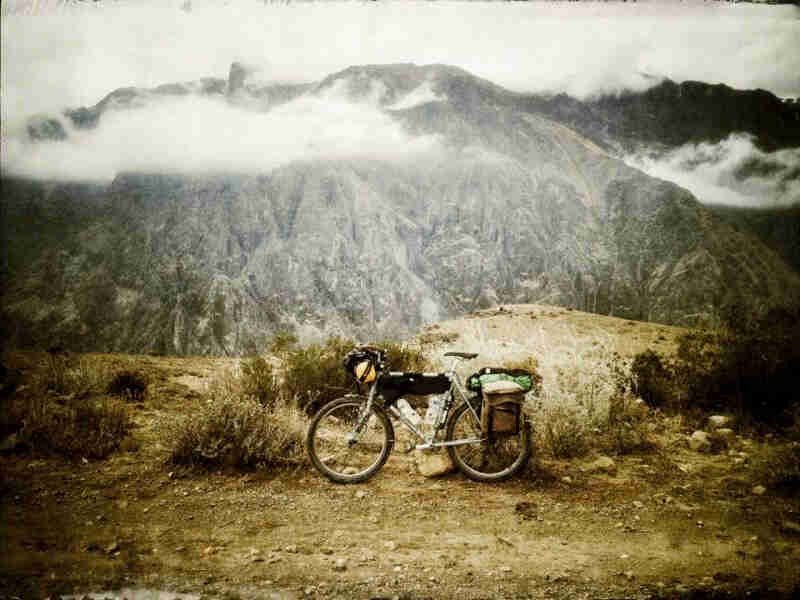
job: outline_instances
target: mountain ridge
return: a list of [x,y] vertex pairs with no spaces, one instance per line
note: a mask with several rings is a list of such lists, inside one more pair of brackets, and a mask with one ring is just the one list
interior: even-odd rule
[[[800,277],[758,240],[727,225],[677,185],[647,176],[614,157],[609,144],[604,146],[545,113],[519,109],[519,97],[457,68],[402,66],[351,67],[311,87],[286,92],[370,104],[402,123],[405,132],[438,140],[434,150],[400,159],[374,156],[296,159],[256,174],[119,173],[109,185],[41,184],[6,178],[3,183],[3,243],[6,249],[2,306],[7,344],[43,347],[56,343],[79,350],[145,351],[172,354],[242,354],[264,345],[276,331],[291,329],[307,340],[334,333],[370,338],[403,335],[443,318],[503,303],[550,303],[627,318],[682,325],[705,324],[732,303],[751,313],[800,299]],[[217,83],[214,92],[251,111],[267,111],[283,100],[249,87],[246,76],[235,67],[224,91]],[[106,107],[130,108],[141,97],[127,93],[106,96]]]

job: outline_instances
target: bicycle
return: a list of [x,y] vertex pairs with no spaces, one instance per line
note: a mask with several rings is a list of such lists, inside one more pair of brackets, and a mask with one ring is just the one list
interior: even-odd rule
[[[486,414],[481,393],[469,394],[456,370],[458,363],[478,357],[475,353],[449,352],[444,355],[452,360],[444,373],[415,373],[386,371],[385,351],[369,346],[359,346],[345,358],[345,366],[359,383],[371,384],[367,395],[362,395],[360,385],[356,394],[349,394],[328,403],[317,412],[310,423],[306,439],[307,450],[314,467],[327,478],[338,483],[358,483],[368,480],[382,468],[392,451],[395,441],[394,428],[390,414],[422,442],[410,447],[407,452],[417,449],[446,448],[456,468],[473,481],[492,482],[508,479],[524,467],[533,452],[531,427],[520,406],[516,405],[516,425],[497,432],[486,426]],[[423,395],[435,397],[442,403],[433,416],[432,426],[428,432],[423,431],[396,405],[404,395]],[[439,439],[444,429],[444,439]]]

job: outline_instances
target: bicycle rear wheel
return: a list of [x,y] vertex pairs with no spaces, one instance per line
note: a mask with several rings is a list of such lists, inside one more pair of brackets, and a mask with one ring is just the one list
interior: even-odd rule
[[355,431],[366,406],[366,398],[355,396],[336,399],[321,408],[312,420],[307,433],[306,446],[312,463],[317,470],[331,480],[338,483],[357,483],[369,479],[383,466],[392,450],[394,442],[394,433],[392,425],[384,410],[378,406],[374,406],[361,432]]
[[512,476],[525,466],[532,453],[532,438],[529,424],[524,418],[517,434],[495,434],[483,437],[480,423],[466,402],[453,409],[447,423],[446,440],[471,439],[485,437],[484,441],[447,447],[450,457],[457,468],[468,477],[476,481],[487,482],[502,481]]

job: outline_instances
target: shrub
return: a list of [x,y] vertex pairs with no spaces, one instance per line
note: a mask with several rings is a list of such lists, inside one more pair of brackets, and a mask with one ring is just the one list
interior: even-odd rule
[[313,343],[307,346],[290,349],[285,354],[282,387],[284,397],[297,403],[299,407],[312,411],[325,403],[346,393],[353,388],[354,380],[343,370],[342,359],[356,344],[352,341],[334,336],[323,343]]
[[274,405],[279,393],[279,387],[277,379],[277,374],[272,364],[262,357],[253,357],[243,361],[241,365],[241,375],[240,379],[241,387],[243,393],[254,398],[263,406],[268,407]]
[[653,416],[645,405],[639,403],[635,397],[627,390],[620,390],[619,394],[612,399],[605,424],[601,429],[600,443],[605,451],[620,455],[653,451],[657,446],[653,439],[653,431],[654,427]]
[[553,406],[546,410],[539,417],[537,425],[542,447],[548,451],[554,458],[571,458],[583,456],[589,451],[589,426],[584,416],[577,410],[562,406]]
[[137,402],[142,402],[146,399],[149,380],[147,375],[137,371],[130,371],[126,370],[117,373],[111,380],[106,389],[107,393],[124,398],[130,401]]
[[198,467],[231,467],[243,469],[251,469],[261,466],[295,465],[304,463],[304,438],[306,422],[300,411],[284,403],[275,404],[272,410],[266,410],[254,397],[226,394],[211,394],[196,414],[175,424],[165,432],[171,449],[169,461],[174,464]]
[[[297,347],[286,350],[283,356],[283,376],[280,388],[285,399],[293,401],[311,413],[324,404],[354,389],[355,381],[343,368],[342,361],[347,353],[356,346],[355,342],[338,337],[332,337],[323,343],[317,343],[302,347]],[[429,365],[420,350],[392,341],[381,341],[373,344],[386,350],[388,363],[393,370],[424,371]]]
[[800,337],[800,307],[792,310],[774,310],[758,320],[740,317],[718,331],[710,332],[690,332],[680,338],[676,357],[669,362],[649,351],[635,357],[633,370],[636,381],[636,391],[647,401],[676,411],[695,412],[725,411],[732,412],[745,423],[782,429],[791,427],[795,421],[800,397],[795,391],[800,388],[800,346],[796,342]]
[[22,427],[17,433],[18,441],[37,453],[59,455],[72,460],[84,458],[104,459],[118,449],[130,432],[132,425],[126,406],[113,398],[77,396],[62,398],[60,403],[50,396],[36,395],[20,402],[16,407]]
[[649,349],[636,355],[631,365],[632,391],[635,395],[643,400],[648,406],[656,408],[666,408],[672,406],[676,397],[674,375],[665,365],[661,357],[653,351]]
[[785,493],[795,495],[800,488],[800,443],[794,442],[766,448],[763,454],[754,459],[751,475],[754,481]]
[[110,378],[109,368],[99,357],[88,355],[76,358],[70,354],[48,352],[45,357],[44,362],[36,371],[34,384],[40,393],[54,392],[63,395],[86,395],[103,393],[107,389]]

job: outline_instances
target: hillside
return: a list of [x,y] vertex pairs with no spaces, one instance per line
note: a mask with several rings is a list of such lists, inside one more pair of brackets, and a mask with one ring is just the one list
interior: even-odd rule
[[297,121],[299,145],[282,150],[258,139],[275,165],[252,173],[216,165],[217,157],[201,153],[211,166],[196,173],[167,168],[118,173],[111,183],[44,183],[8,177],[3,180],[2,222],[4,339],[12,346],[45,348],[55,344],[79,350],[238,355],[263,346],[277,330],[293,330],[305,340],[340,332],[368,338],[406,334],[427,323],[504,303],[544,302],[625,318],[688,326],[713,320],[725,306],[736,305],[749,313],[798,300],[800,277],[754,236],[731,227],[679,187],[633,169],[526,98],[452,67],[401,65],[354,66],[310,86],[248,87],[246,71],[234,64],[228,81],[212,80],[146,90],[116,90],[93,107],[65,113],[73,125],[64,128],[59,119],[35,121],[29,133],[50,150],[68,130],[93,129],[135,117],[146,127],[150,109],[161,117],[209,101],[233,118],[290,118],[334,109],[374,130],[367,147],[341,147],[323,135],[304,140],[304,120]]

